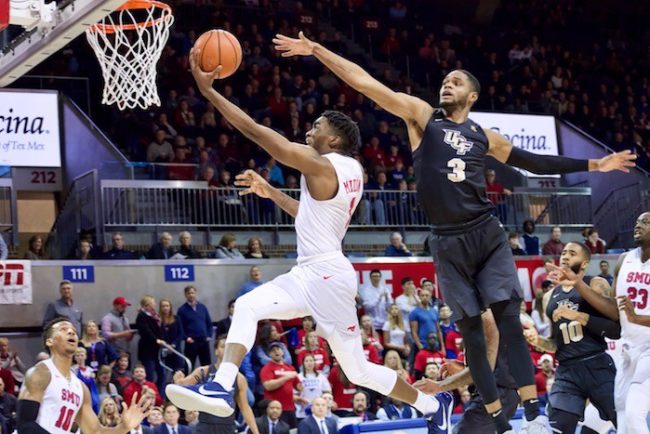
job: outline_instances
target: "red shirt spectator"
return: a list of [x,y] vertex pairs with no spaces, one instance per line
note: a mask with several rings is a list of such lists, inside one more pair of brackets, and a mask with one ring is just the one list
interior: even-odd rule
[[553,357],[548,354],[543,354],[539,359],[538,366],[542,367],[535,375],[535,379],[538,398],[539,397],[543,396],[547,393],[546,386],[547,379],[554,376],[553,361]]
[[496,182],[496,174],[494,170],[490,169],[486,171],[486,191],[488,195],[488,198],[494,205],[504,203],[505,199],[504,194],[510,194],[511,192],[503,187],[500,183]]
[[303,386],[294,367],[283,362],[284,353],[282,346],[277,343],[270,343],[270,350],[271,362],[264,366],[260,372],[260,379],[264,388],[264,399],[269,400],[278,400],[282,405],[283,411],[295,411],[295,406],[293,398],[294,389],[301,391]]
[[436,363],[440,366],[445,358],[445,355],[437,351],[433,352],[425,348],[419,351],[415,357],[414,366],[414,371],[424,372],[425,366],[429,363]]
[[378,137],[374,136],[371,139],[370,143],[363,151],[363,156],[370,166],[379,166],[384,167],[385,165],[386,157],[384,151],[379,147],[380,143]]
[[565,244],[561,240],[562,231],[560,227],[553,227],[551,233],[549,240],[543,245],[542,250],[542,255],[549,255],[560,256]]
[[127,403],[130,403],[135,393],[137,393],[139,397],[145,387],[151,390],[155,393],[155,406],[162,406],[163,400],[156,385],[153,383],[146,380],[146,373],[145,368],[141,365],[136,365],[133,371],[133,380],[123,389],[123,397]]
[[[307,316],[302,319],[302,329],[298,330],[297,335],[298,345],[297,349],[300,351],[304,350],[306,346],[305,337],[310,333],[314,333],[314,322],[312,316]],[[326,348],[324,339],[317,336],[318,342],[318,348],[324,349]]]
[[593,228],[588,231],[587,235],[587,239],[585,244],[590,250],[592,254],[605,254],[605,245],[603,241],[599,237],[599,233]]
[[15,387],[16,387],[14,378],[10,369],[0,368],[0,377],[3,381],[5,386],[4,388],[5,392],[9,393],[16,396]]
[[376,347],[371,342],[370,344],[369,339],[366,344],[363,347],[364,353],[366,357],[367,360],[373,363],[377,364],[381,364],[382,360]]
[[338,366],[333,366],[328,377],[328,380],[332,387],[332,394],[339,410],[352,410],[352,399],[357,390],[357,386],[350,382],[345,376]]
[[297,358],[297,362],[298,366],[302,366],[303,361],[305,357],[309,354],[313,355],[315,363],[315,370],[318,372],[322,372],[325,366],[330,366],[331,364],[329,357],[325,351],[320,348],[312,350],[304,349],[298,353]]
[[447,359],[458,359],[458,355],[459,349],[456,343],[458,339],[462,339],[461,334],[455,330],[449,330],[445,338],[445,342],[446,356]]

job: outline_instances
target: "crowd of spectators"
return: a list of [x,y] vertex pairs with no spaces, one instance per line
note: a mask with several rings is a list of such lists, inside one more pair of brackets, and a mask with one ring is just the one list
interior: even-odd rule
[[[127,298],[117,296],[103,318],[87,318],[75,302],[73,283],[63,280],[59,287],[60,298],[48,304],[43,324],[60,315],[70,318],[80,337],[78,349],[74,356],[74,370],[91,392],[93,407],[108,427],[119,423],[121,402],[129,402],[135,393],[149,394],[158,406],[144,425],[155,429],[162,423],[195,425],[197,418],[193,412],[182,413],[165,403],[165,385],[185,378],[184,374],[170,375],[174,371],[187,371],[184,360],[174,352],[182,353],[194,367],[209,366],[223,355],[223,335],[229,331],[235,300],[230,301],[224,318],[214,321],[222,313],[210,311],[200,302],[201,290],[191,285],[184,288],[185,302],[175,310],[168,298],[142,297],[136,312]],[[341,417],[356,417],[362,420],[387,420],[415,418],[421,416],[411,407],[357,387],[348,380],[339,368],[326,343],[315,331],[316,324],[310,316],[299,320],[282,321],[270,320],[259,323],[256,345],[241,365],[241,373],[250,393],[244,395],[259,417],[256,423],[286,423],[291,429],[323,410],[327,420],[337,421]],[[360,286],[357,301],[360,328],[366,356],[370,362],[382,364],[394,370],[409,383],[422,378],[440,379],[442,365],[450,361],[464,362],[463,338],[451,317],[452,311],[435,295],[439,292],[432,280],[422,279],[419,289],[412,278],[403,278],[399,288],[387,284],[380,270],[370,270],[368,283]],[[8,429],[14,424],[16,394],[27,368],[17,353],[12,352],[8,338],[0,338],[0,414]],[[523,327],[534,327],[541,336],[549,336],[548,318],[541,314],[541,297],[551,286],[542,284],[536,291],[536,301],[529,316],[523,302],[521,315]],[[553,376],[553,357],[531,347],[531,354],[539,369],[536,379],[542,403]],[[250,280],[243,283],[238,294],[244,294],[264,282],[259,265],[250,269]],[[454,391],[457,399],[456,412],[461,414],[473,391],[464,387]],[[160,356],[169,370],[158,363]],[[607,275],[608,270],[601,265],[602,274]],[[40,354],[37,361],[48,356]]]

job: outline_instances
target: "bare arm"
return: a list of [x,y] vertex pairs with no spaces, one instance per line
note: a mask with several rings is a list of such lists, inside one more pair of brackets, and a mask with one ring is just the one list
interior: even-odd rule
[[[553,270],[551,274],[551,280],[555,281],[559,284],[566,284],[574,286],[582,297],[593,307],[601,313],[614,321],[619,321],[619,313],[617,304],[615,299],[604,294],[595,291],[583,282],[582,278],[566,267],[561,268],[552,264]],[[620,257],[615,270],[615,276],[617,276],[624,254]]]
[[213,80],[220,74],[220,67],[215,71],[208,73],[201,71],[198,60],[201,50],[191,49],[190,60],[193,75],[200,91],[224,117],[228,122],[250,140],[256,143],[277,160],[282,163],[297,169],[305,175],[318,175],[323,178],[327,177],[336,179],[336,173],[328,159],[320,155],[314,148],[291,142],[281,135],[270,128],[257,124],[251,117],[216,91],[212,86]]
[[387,111],[401,118],[409,125],[416,125],[423,131],[433,112],[433,107],[423,100],[404,93],[395,92],[374,78],[362,68],[356,64],[338,55],[319,44],[307,39],[301,31],[297,40],[283,35],[277,35],[273,40],[277,50],[282,51],[282,56],[287,57],[298,55],[313,55],[324,65],[336,75],[354,89],[372,100]]
[[253,193],[261,197],[268,198],[272,200],[283,210],[293,217],[297,216],[299,206],[299,202],[278,189],[272,186],[261,176],[253,170],[247,170],[243,173],[236,176],[235,186],[246,187],[244,190],[240,191],[240,195],[245,195]]
[[636,156],[628,150],[608,155],[600,159],[580,160],[562,156],[541,155],[514,148],[511,142],[502,135],[489,129],[483,128],[489,142],[488,154],[502,163],[525,169],[538,174],[557,174],[584,171],[591,171],[608,172],[614,170],[618,170],[628,173],[630,168],[635,167]]
[[136,403],[137,394],[134,395],[129,406],[126,402],[121,403],[125,408],[123,412],[121,421],[118,426],[109,428],[101,425],[96,415],[93,410],[89,391],[87,387],[83,385],[84,392],[83,403],[76,420],[83,432],[103,434],[110,434],[115,433],[126,434],[132,429],[136,428],[149,413],[152,402],[146,395],[142,395]]
[[259,430],[255,421],[255,417],[251,408],[249,404],[247,395],[248,387],[247,382],[244,376],[240,373],[238,373],[237,378],[238,391],[236,397],[235,395],[235,400],[244,420],[253,434],[259,434]]
[[[497,358],[500,338],[498,329],[491,310],[487,309],[482,315],[482,320],[487,346],[487,355],[490,366],[494,371]],[[443,389],[440,391],[449,391],[474,383],[469,368],[465,368],[460,372],[450,376],[437,383]]]
[[24,383],[20,390],[18,398],[20,400],[29,400],[41,403],[44,395],[45,390],[49,384],[51,377],[50,372],[46,366],[42,364],[37,364],[37,365],[29,369],[26,374]]
[[290,375],[284,375],[281,377],[276,379],[270,380],[263,382],[263,386],[265,390],[269,391],[273,391],[278,389],[283,386],[286,382],[291,380],[298,374],[294,375],[288,374]]
[[192,373],[187,376],[184,375],[182,371],[178,371],[174,373],[173,378],[173,383],[180,385],[192,385],[199,384],[207,375],[208,370],[209,366],[204,366],[195,369]]
[[423,347],[422,343],[421,343],[418,335],[419,325],[417,321],[410,321],[411,331],[412,337],[414,341],[414,342],[419,349],[422,349]]

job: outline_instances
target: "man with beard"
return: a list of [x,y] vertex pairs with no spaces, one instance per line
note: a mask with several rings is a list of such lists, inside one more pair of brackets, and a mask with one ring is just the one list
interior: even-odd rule
[[[616,425],[616,412],[614,402],[614,387],[616,371],[613,360],[607,353],[607,344],[604,338],[619,339],[621,329],[619,323],[603,316],[583,298],[574,284],[559,281],[559,285],[544,295],[545,314],[550,318],[552,325],[551,338],[540,337],[534,328],[528,329],[524,332],[529,343],[548,352],[554,352],[559,364],[556,370],[554,383],[549,396],[550,412],[549,417],[551,426],[555,432],[569,433],[575,431],[579,420],[583,417],[587,399],[596,407],[604,420],[609,420]],[[583,244],[576,242],[568,242],[563,249],[560,258],[561,267],[569,268],[582,282],[590,260],[590,250]],[[611,289],[607,281],[599,277],[590,278],[591,291],[608,294]]]
[[634,241],[638,248],[622,254],[619,258],[614,271],[614,290],[617,300],[605,295],[590,291],[588,287],[579,281],[579,277],[568,267],[559,268],[555,266],[554,279],[564,284],[573,282],[581,296],[595,308],[612,320],[620,320],[621,328],[621,358],[616,375],[615,400],[618,419],[617,434],[649,434],[646,418],[650,410],[650,395],[648,391],[650,385],[650,212],[644,212],[638,217],[634,229]]
[[620,170],[628,173],[636,157],[629,151],[612,154],[597,160],[580,160],[558,156],[538,155],[516,147],[503,135],[481,126],[469,119],[470,109],[479,97],[480,85],[475,76],[465,70],[452,70],[443,80],[437,109],[425,101],[407,94],[395,92],[375,79],[360,67],[309,39],[301,32],[298,40],[279,34],[273,40],[275,47],[285,57],[298,55],[315,57],[351,87],[371,99],[384,109],[405,121],[413,157],[419,200],[432,226],[432,236],[429,242],[444,299],[453,312],[452,320],[456,321],[464,340],[467,360],[476,387],[484,399],[487,411],[493,418],[499,434],[513,431],[503,411],[495,379],[488,362],[481,313],[482,307],[490,307],[497,323],[501,338],[507,346],[511,372],[517,383],[528,423],[524,433],[548,433],[547,419],[540,415],[534,376],[534,368],[519,319],[519,311],[523,295],[511,251],[498,221],[493,215],[494,207],[486,196],[485,165],[487,156],[492,156],[500,162],[541,174]]

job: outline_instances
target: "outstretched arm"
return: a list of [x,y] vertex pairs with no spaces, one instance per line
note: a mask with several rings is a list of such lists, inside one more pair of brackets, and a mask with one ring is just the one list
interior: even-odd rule
[[209,73],[203,72],[200,68],[199,63],[200,49],[193,48],[190,54],[190,62],[194,78],[200,91],[221,114],[225,117],[228,122],[250,140],[256,143],[277,160],[286,165],[297,169],[305,175],[320,174],[325,173],[329,176],[334,176],[335,172],[328,159],[320,155],[314,148],[291,142],[280,134],[269,128],[258,124],[240,108],[233,104],[215,90],[212,86],[214,79],[218,77],[221,71],[221,66]]
[[272,186],[261,176],[253,170],[246,170],[245,172],[236,176],[235,186],[246,187],[245,190],[240,191],[240,195],[255,194],[261,197],[270,199],[286,212],[293,217],[297,216],[299,206],[299,202],[283,192]]
[[291,38],[279,34],[273,39],[276,49],[282,52],[282,57],[288,57],[298,55],[308,56],[313,55],[330,70],[354,89],[371,99],[387,111],[401,118],[409,124],[417,124],[423,130],[433,112],[433,107],[419,98],[403,93],[395,92],[375,79],[358,65],[338,55],[319,44],[307,39],[301,31],[298,39]]
[[560,156],[541,155],[533,153],[514,147],[511,142],[502,135],[489,129],[483,128],[485,133],[489,140],[489,149],[488,154],[502,163],[521,168],[537,174],[558,174],[585,171],[595,171],[606,172],[617,170],[627,173],[636,165],[634,161],[637,157],[628,150],[608,155],[600,159],[583,160]]
[[82,431],[83,432],[103,434],[111,434],[116,433],[125,434],[140,425],[143,419],[147,417],[151,408],[152,402],[144,393],[136,403],[137,393],[135,393],[129,406],[126,402],[121,403],[125,408],[122,414],[122,418],[120,424],[114,427],[106,427],[100,424],[97,415],[93,412],[89,389],[83,384],[84,393],[83,404],[77,416],[77,421]]

